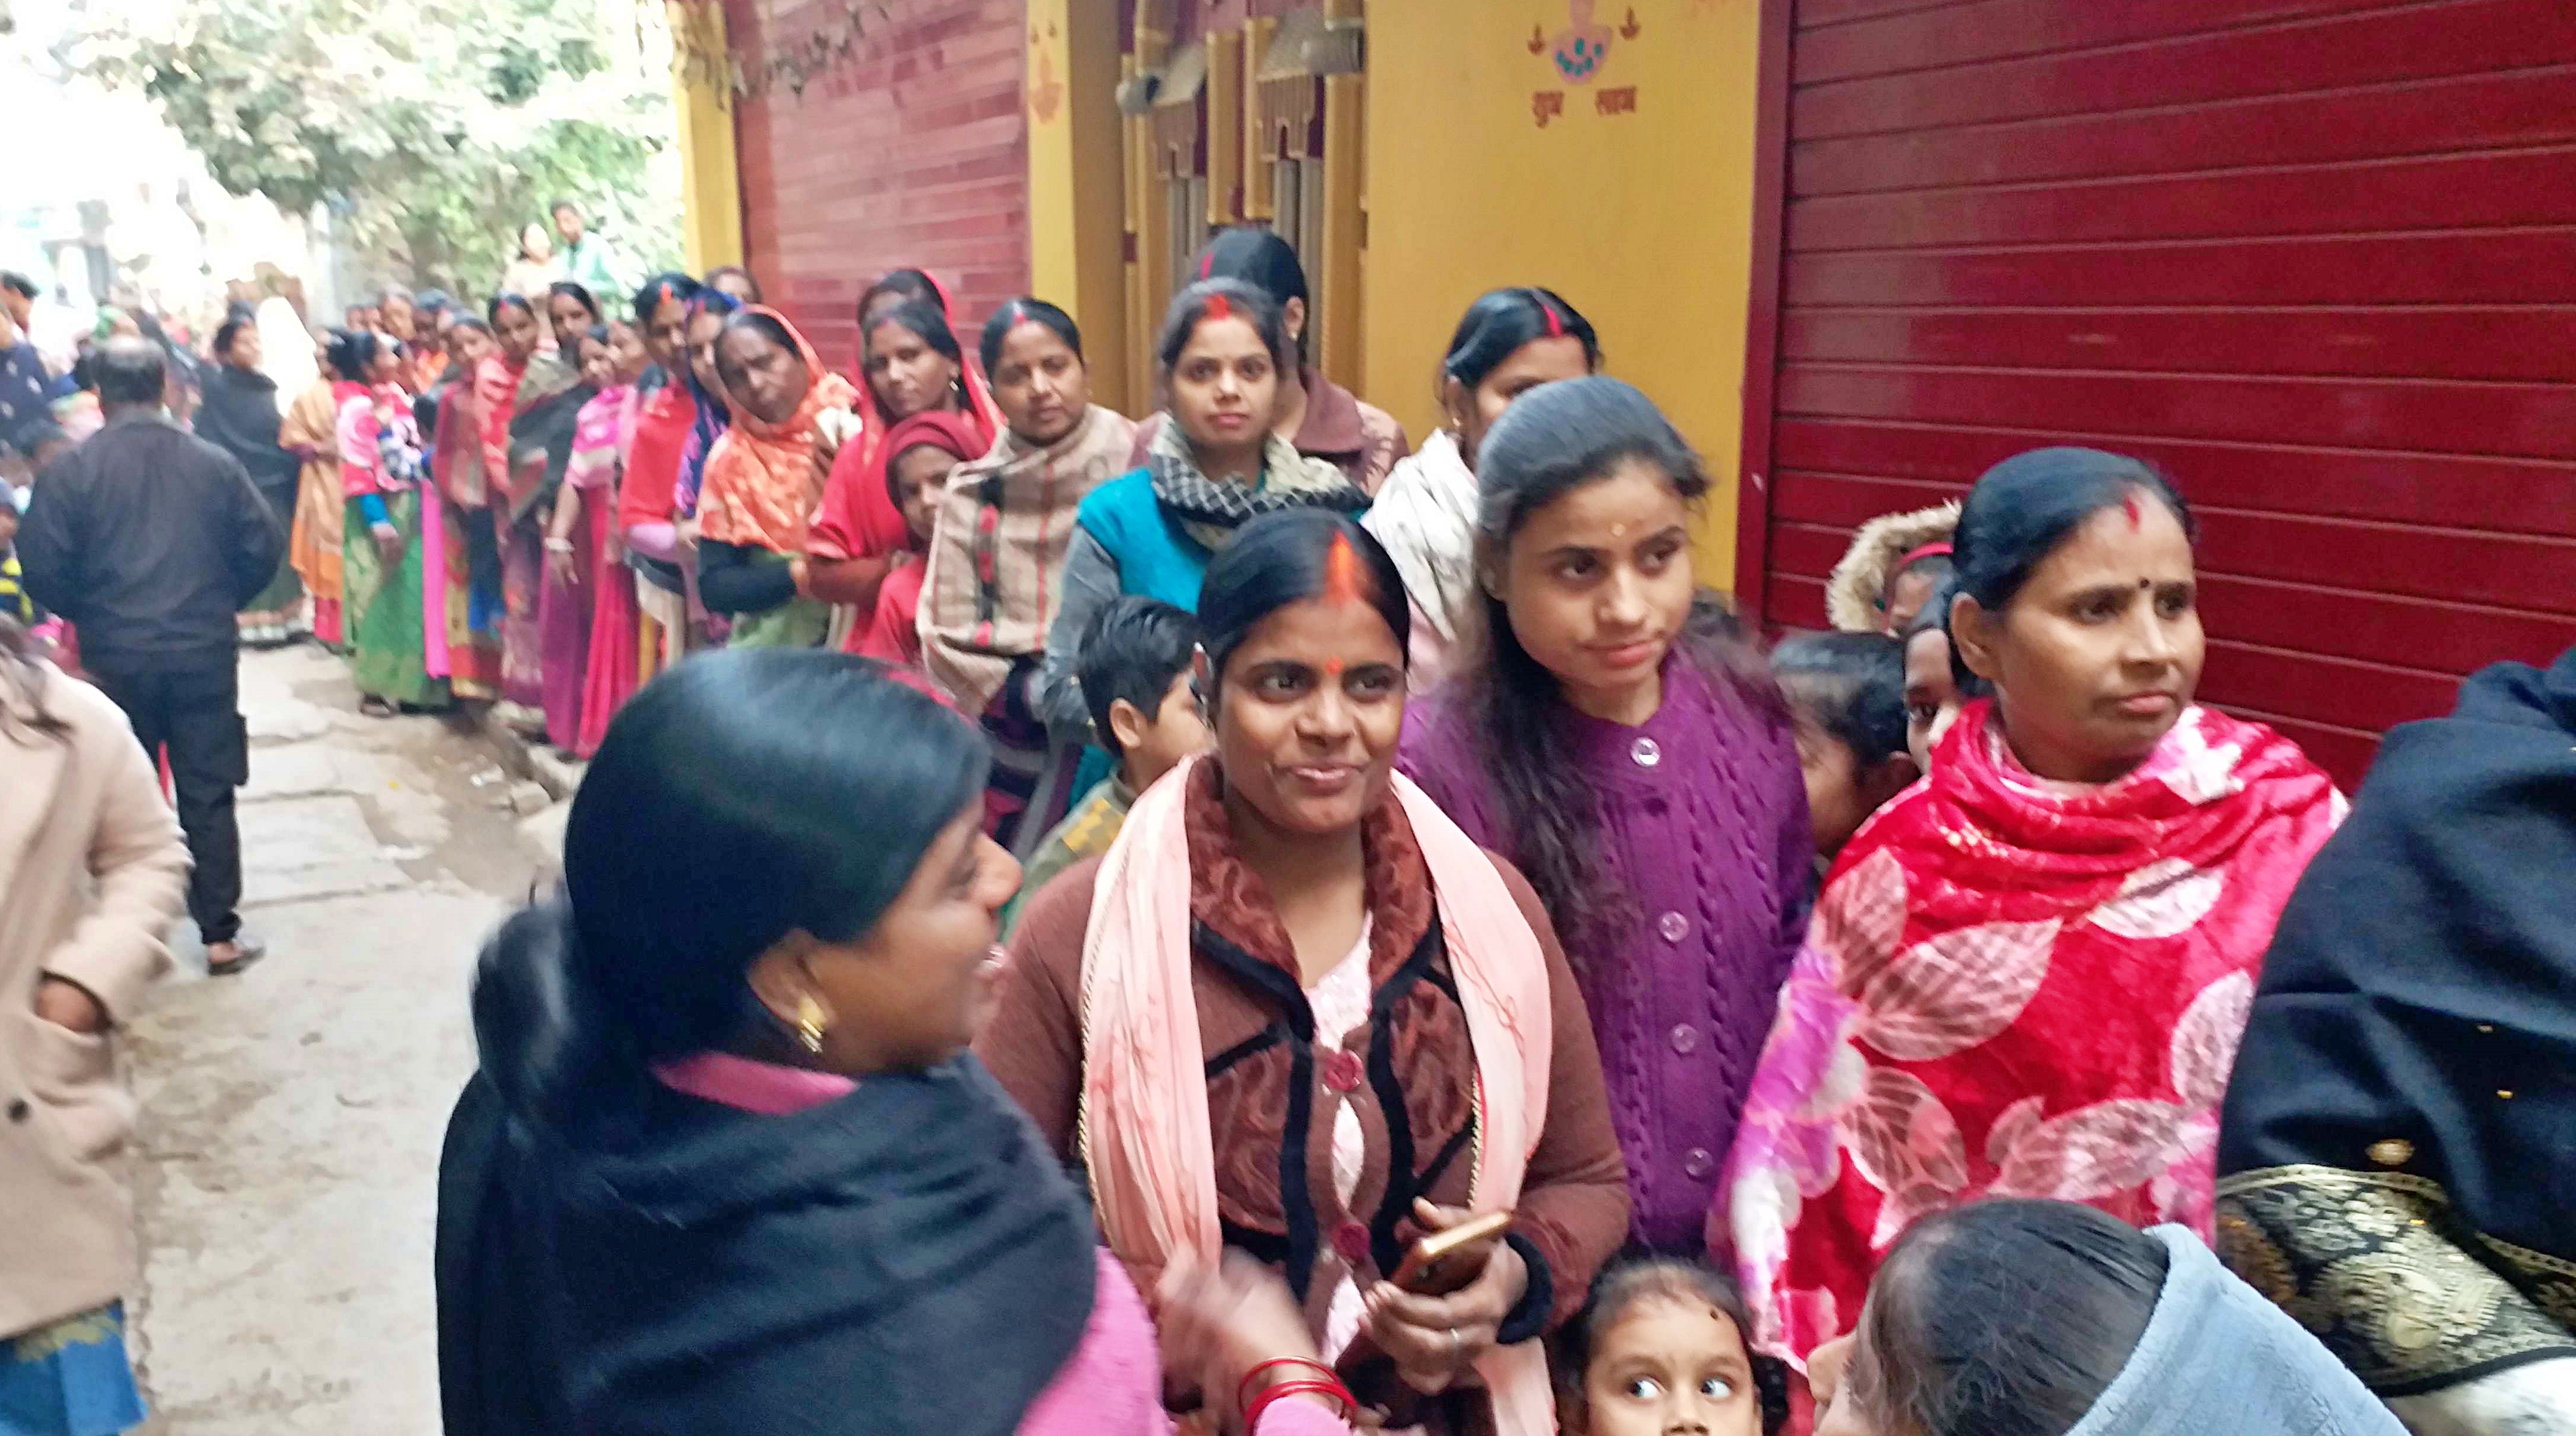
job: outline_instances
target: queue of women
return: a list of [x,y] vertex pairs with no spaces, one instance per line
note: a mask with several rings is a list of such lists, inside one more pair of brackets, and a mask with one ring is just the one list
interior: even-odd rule
[[1647,394],[1603,373],[1604,337],[1549,289],[1496,290],[1468,308],[1438,375],[1445,426],[1422,446],[1304,363],[1305,281],[1284,243],[1239,231],[1213,241],[1156,339],[1161,408],[1141,424],[1093,404],[1076,324],[1039,297],[1004,303],[967,346],[937,285],[900,270],[861,297],[857,373],[843,376],[741,277],[651,279],[617,316],[569,284],[456,321],[415,413],[381,337],[331,337],[344,625],[361,689],[387,706],[498,696],[592,762],[569,819],[562,890],[513,918],[485,951],[473,1003],[483,1067],[456,1110],[442,1172],[440,1330],[450,1431],[1298,1431],[1860,1433],[2523,1432],[2576,1421],[2576,1164],[2568,1154],[2576,958],[2550,907],[2576,863],[2576,658],[2473,678],[2458,716],[2399,732],[2355,810],[2288,738],[2193,702],[2204,657],[2190,505],[2157,469],[2091,448],[2042,448],[1997,464],[1958,505],[1865,532],[1837,585],[1842,632],[1762,648],[1698,582],[1689,535],[1708,474]]

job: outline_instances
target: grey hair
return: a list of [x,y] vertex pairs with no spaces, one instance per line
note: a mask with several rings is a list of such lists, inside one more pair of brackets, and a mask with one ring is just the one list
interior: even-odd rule
[[92,357],[90,370],[102,405],[158,405],[163,401],[167,380],[167,360],[162,347],[144,338],[127,336],[111,339],[97,349]]

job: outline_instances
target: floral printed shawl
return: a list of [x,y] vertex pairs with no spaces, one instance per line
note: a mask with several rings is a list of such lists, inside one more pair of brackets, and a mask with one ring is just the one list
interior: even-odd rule
[[816,424],[824,410],[848,407],[854,394],[849,380],[824,368],[809,342],[781,315],[757,305],[745,309],[775,318],[794,341],[811,381],[796,411],[783,423],[766,422],[730,395],[724,395],[734,419],[707,457],[698,511],[702,533],[710,540],[786,554],[803,553],[807,528],[821,495],[814,460]]
[[2290,890],[2346,809],[2328,777],[2271,729],[2191,708],[2137,772],[2101,788],[2047,783],[2019,768],[1979,703],[1966,709],[1935,755],[1932,774],[1868,823],[1837,861],[1796,961],[1758,1067],[1708,1235],[1712,1251],[1732,1247],[1760,1348],[1797,1360],[1853,1326],[1878,1261],[1912,1220],[1986,1195],[2082,1200],[2142,1227],[2176,1221],[2209,1238],[2218,1115],[2265,949]]

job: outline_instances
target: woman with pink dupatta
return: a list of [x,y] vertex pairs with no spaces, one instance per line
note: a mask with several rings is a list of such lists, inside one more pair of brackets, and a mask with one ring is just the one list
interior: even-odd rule
[[[1068,869],[1031,900],[1013,932],[997,1010],[976,1050],[1061,1156],[1086,1170],[1104,1239],[1148,1293],[1168,1268],[1201,1266],[1232,1246],[1279,1270],[1298,1300],[1320,1349],[1395,1426],[1542,1436],[1556,1428],[1540,1337],[1576,1311],[1629,1227],[1629,1197],[1586,1010],[1536,896],[1509,863],[1477,847],[1392,766],[1405,703],[1408,599],[1392,560],[1355,522],[1326,510],[1293,510],[1250,521],[1208,568],[1199,609],[1204,646],[1195,677],[1218,737],[1214,757],[1191,759],[1140,796],[1109,853]],[[1386,1279],[1423,1235],[1489,1210],[1514,1213],[1505,1239],[1479,1250],[1465,1286],[1442,1298],[1401,1291]]]
[[[574,439],[562,487],[557,493],[546,540],[548,574],[539,609],[544,640],[544,695],[548,737],[558,748],[585,758],[605,731],[607,714],[622,700],[615,667],[600,673],[598,658],[623,659],[624,692],[634,688],[637,614],[632,583],[609,581],[624,569],[614,523],[622,459],[632,439],[636,409],[634,384],[647,362],[642,343],[631,325],[613,320],[579,338],[583,378],[599,391],[578,411]],[[594,680],[603,684],[599,722],[590,723],[589,700]]]
[[1752,1341],[1796,1363],[1856,1326],[1872,1276],[1914,1220],[1991,1196],[2081,1201],[2142,1229],[2172,1222],[2211,1238],[2219,1112],[2274,928],[2297,879],[2346,811],[2329,778],[2279,733],[2193,704],[2204,656],[2189,510],[2165,479],[2139,460],[2088,449],[2055,447],[2014,456],[1981,477],[1958,516],[1948,628],[1960,674],[1992,681],[1997,697],[1967,705],[1933,753],[1929,776],[1878,812],[1838,856],[1779,1001],[1707,1233],[1713,1250],[1731,1246],[1753,1317]]

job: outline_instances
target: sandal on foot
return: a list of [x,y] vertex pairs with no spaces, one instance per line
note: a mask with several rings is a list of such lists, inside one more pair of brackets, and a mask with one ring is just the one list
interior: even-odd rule
[[228,944],[214,944],[209,947],[208,970],[209,977],[228,977],[237,975],[266,956],[269,950],[265,942],[256,938],[238,937],[229,944],[234,950],[234,956],[230,960],[219,961],[212,956],[213,948]]

